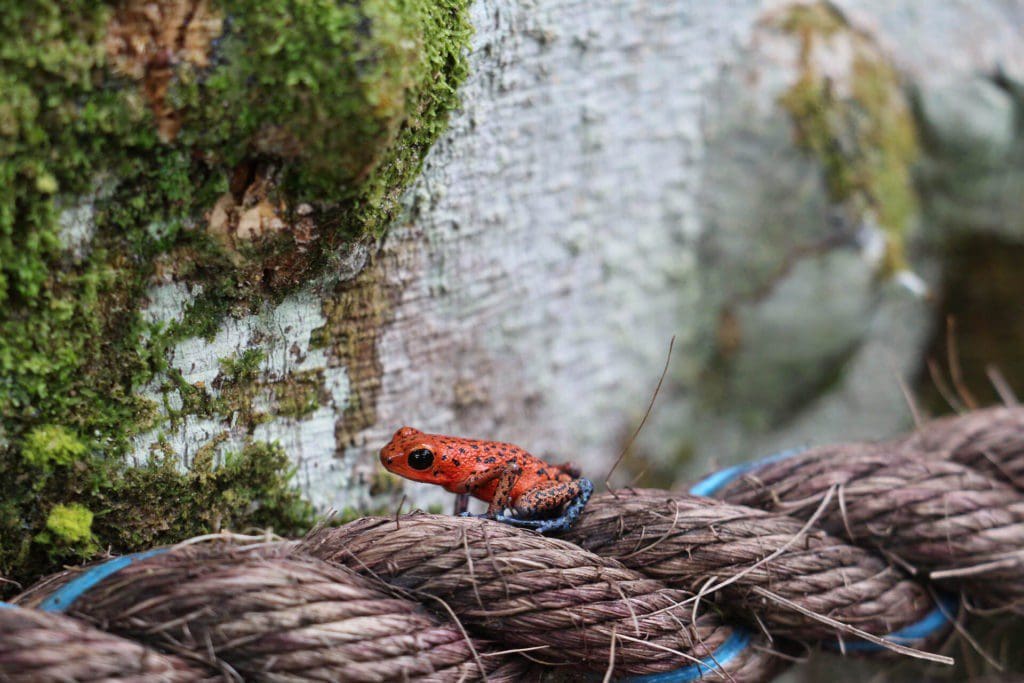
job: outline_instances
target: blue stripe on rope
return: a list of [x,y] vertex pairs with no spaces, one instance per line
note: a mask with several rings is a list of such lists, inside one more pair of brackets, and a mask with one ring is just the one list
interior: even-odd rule
[[17,608],[17,606],[11,603],[0,601],[0,609],[10,609]]
[[620,683],[686,683],[699,680],[718,669],[722,669],[732,660],[745,650],[751,642],[751,633],[745,629],[736,628],[730,637],[717,648],[713,654],[697,662],[672,671],[619,679]]
[[693,495],[710,497],[741,476],[768,464],[780,461],[803,452],[806,448],[794,448],[782,451],[752,462],[742,463],[711,474],[694,484],[688,492]]
[[119,557],[93,566],[80,574],[57,590],[38,605],[40,610],[50,612],[64,612],[84,593],[108,577],[137,561],[167,552],[168,548],[157,548],[151,550]]
[[[913,645],[915,641],[924,640],[947,626],[958,611],[959,603],[956,597],[949,595],[939,595],[937,600],[938,605],[919,621],[884,637],[886,639],[902,645]],[[842,648],[849,652],[875,652],[885,650],[883,646],[867,641],[858,640],[852,642],[844,643]],[[831,642],[826,645],[831,649],[837,650],[841,649],[838,642]]]

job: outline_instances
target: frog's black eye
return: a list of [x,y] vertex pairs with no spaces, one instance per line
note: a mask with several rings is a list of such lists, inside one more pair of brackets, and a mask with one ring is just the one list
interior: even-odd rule
[[434,455],[429,449],[421,448],[411,452],[408,457],[408,463],[411,468],[418,470],[427,470],[433,463],[434,459]]

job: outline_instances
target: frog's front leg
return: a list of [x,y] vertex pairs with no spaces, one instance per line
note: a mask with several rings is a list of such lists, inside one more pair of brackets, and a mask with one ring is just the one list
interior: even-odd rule
[[489,505],[486,513],[482,515],[472,515],[468,512],[462,511],[459,516],[474,516],[492,519],[499,518],[504,509],[511,507],[511,492],[519,478],[522,471],[518,464],[499,464],[485,470],[471,474],[460,486],[461,492],[470,493],[479,487],[498,479],[498,483]]
[[[566,530],[574,524],[588,501],[593,491],[593,484],[587,478],[579,478],[571,481],[554,483],[549,486],[539,487],[524,492],[515,502],[513,507],[514,517],[497,517],[501,521],[505,521],[518,526],[534,529],[541,533]],[[550,519],[531,519],[556,510],[565,505],[563,513],[559,517]]]

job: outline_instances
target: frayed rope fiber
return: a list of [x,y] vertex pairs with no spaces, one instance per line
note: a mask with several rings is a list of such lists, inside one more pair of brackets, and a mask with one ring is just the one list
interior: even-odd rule
[[[1024,591],[1024,495],[1012,485],[1024,447],[1024,411],[1015,408],[986,410],[925,425],[914,435],[883,444],[854,444],[787,453],[713,474],[690,489],[726,500],[653,490],[622,490],[594,496],[578,523],[559,539],[489,521],[416,513],[395,518],[365,518],[341,527],[317,530],[301,541],[240,546],[222,542],[184,545],[125,556],[47,577],[14,600],[23,607],[0,609],[0,679],[50,680],[459,681],[578,680],[580,676],[657,683],[705,680],[766,681],[787,665],[802,644],[868,655],[895,644],[932,650],[949,630],[958,605],[936,588],[958,592],[966,601],[992,608],[1015,609]],[[55,656],[49,642],[65,643],[75,662]]]

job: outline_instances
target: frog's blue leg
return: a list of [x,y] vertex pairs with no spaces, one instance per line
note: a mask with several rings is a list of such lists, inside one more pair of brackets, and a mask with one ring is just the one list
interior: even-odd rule
[[[566,483],[568,489],[574,494],[559,517],[550,519],[531,519],[514,516],[496,515],[496,520],[520,527],[533,529],[541,533],[565,531],[575,523],[593,492],[593,484],[587,479],[581,478]],[[516,510],[521,515],[529,510]]]

